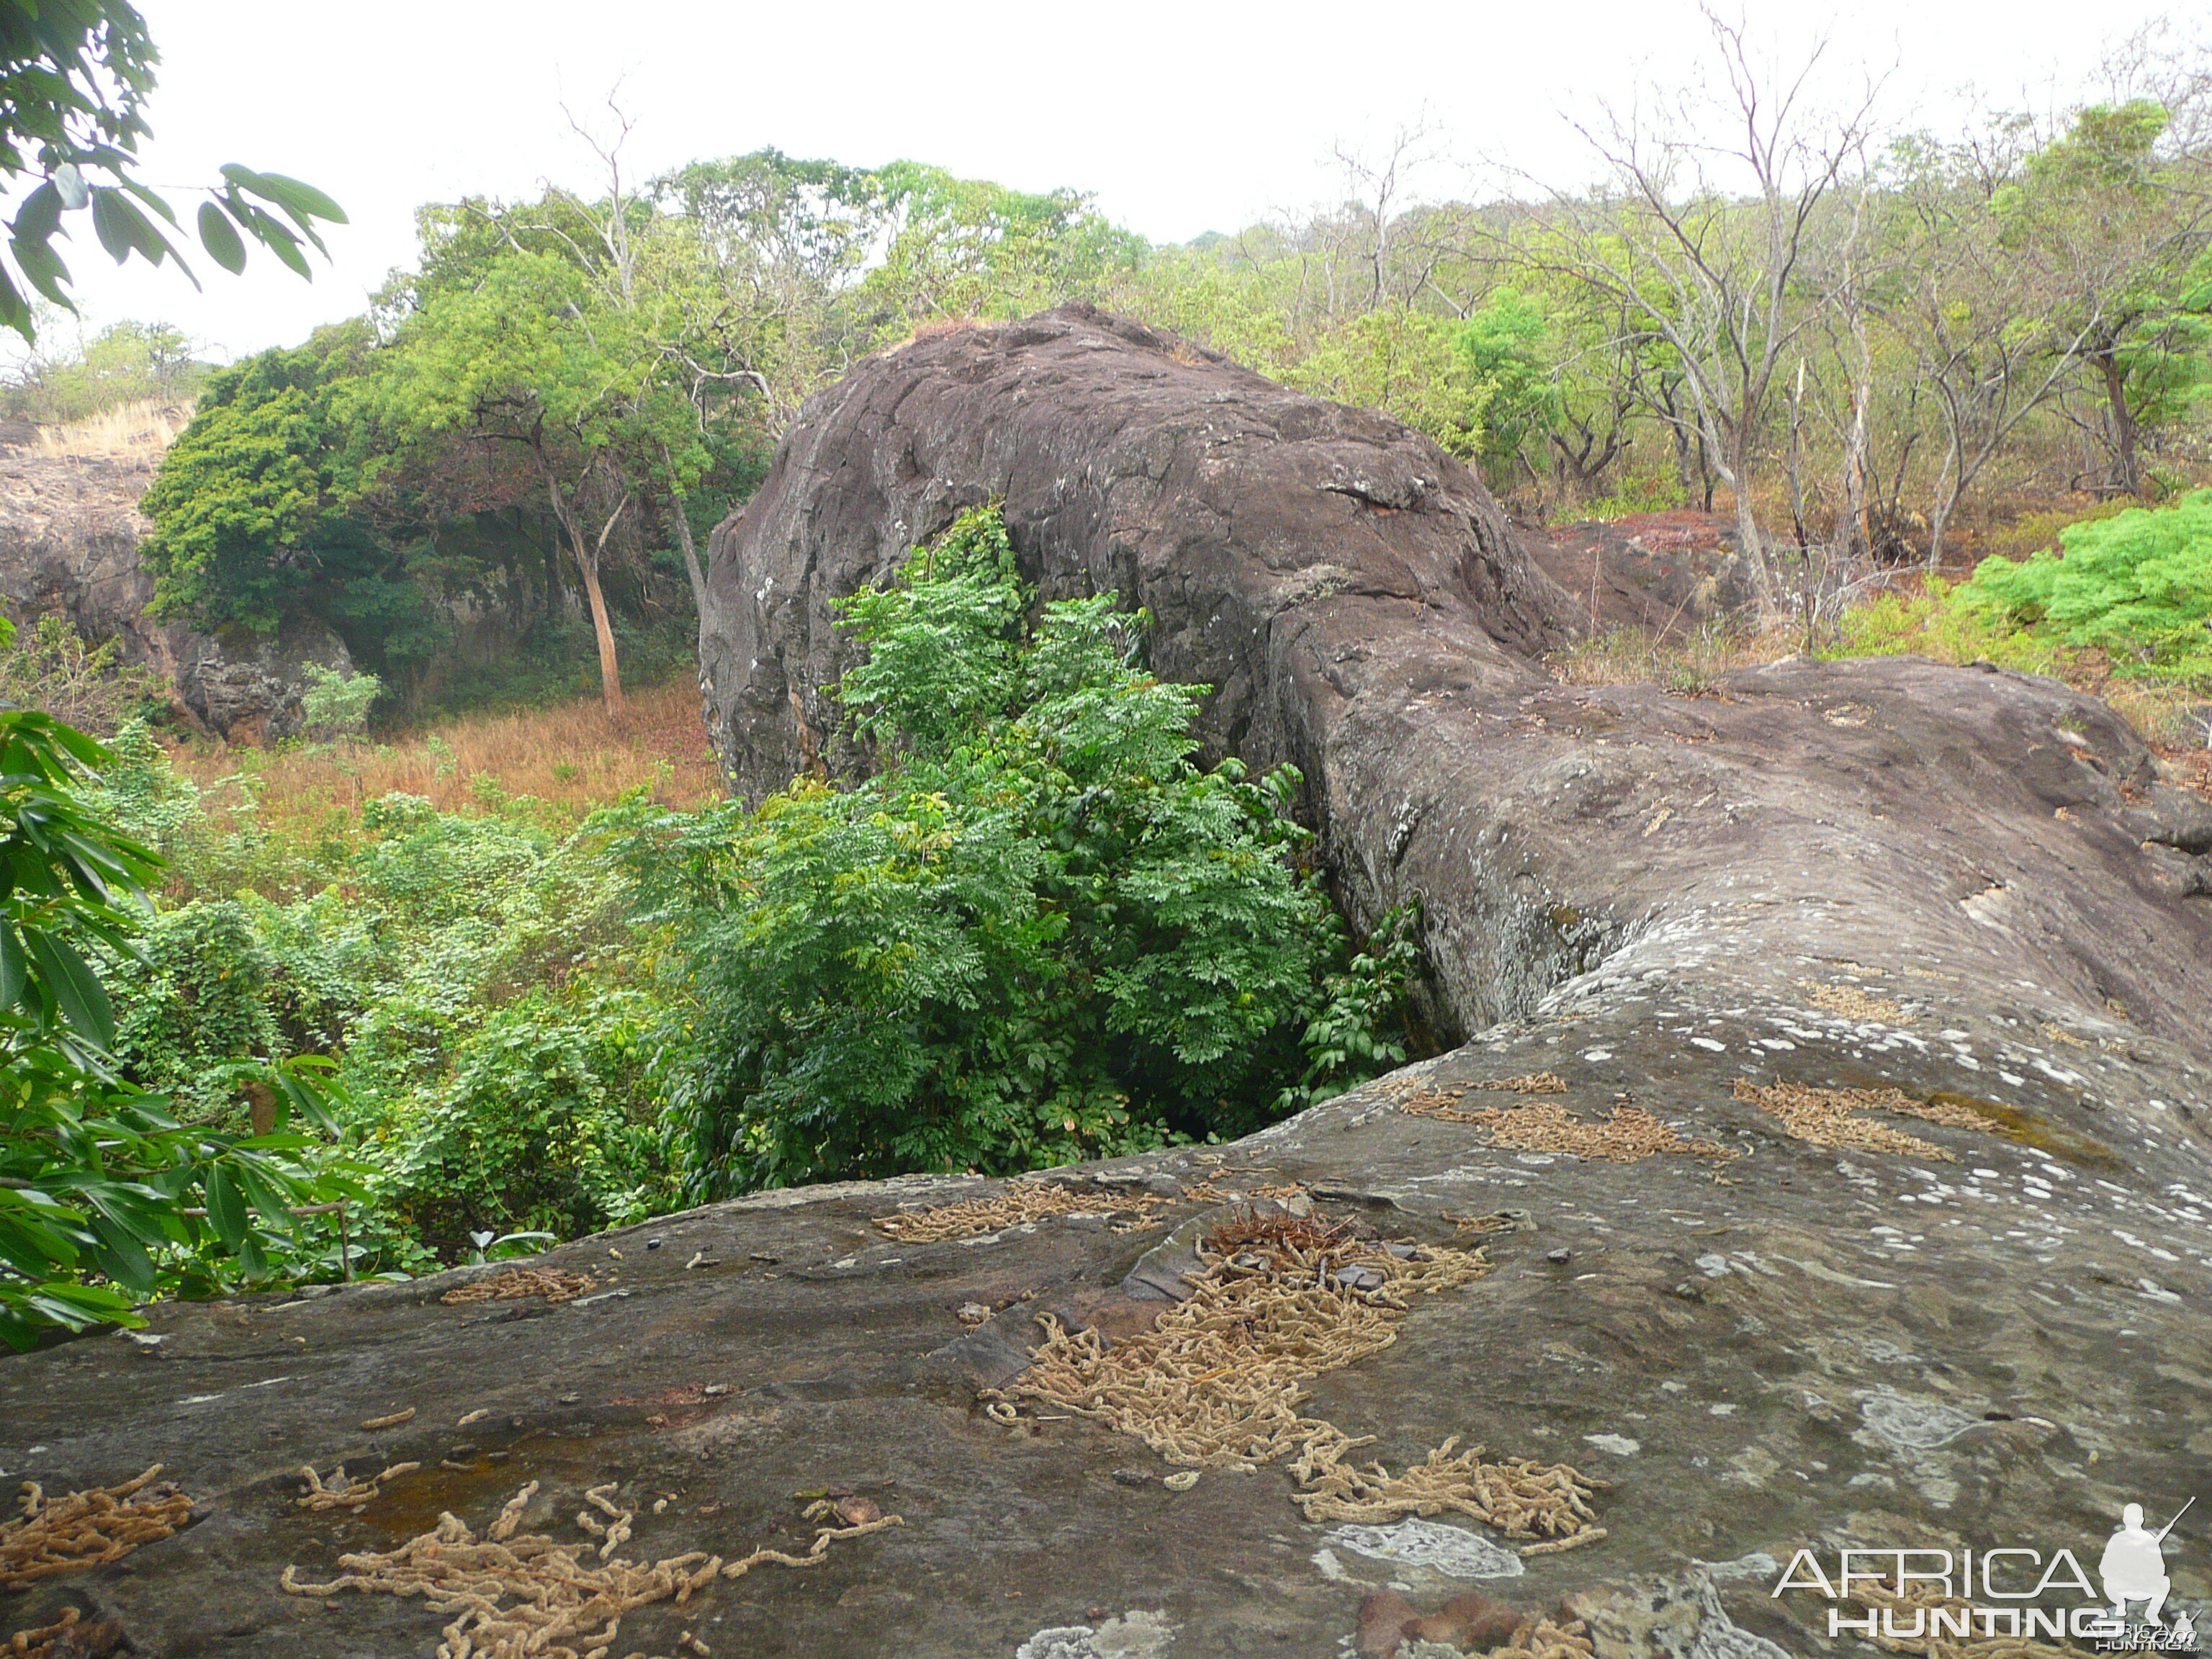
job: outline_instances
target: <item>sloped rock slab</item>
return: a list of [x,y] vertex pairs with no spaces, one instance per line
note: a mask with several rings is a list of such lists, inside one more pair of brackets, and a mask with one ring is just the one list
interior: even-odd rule
[[[1568,1596],[1611,1598],[1607,1653],[1814,1651],[1813,1611],[1768,1599],[1771,1577],[1718,1572],[1654,1604],[1633,1587],[1831,1539],[2037,1538],[2098,1547],[2127,1500],[2167,1514],[2212,1474],[2209,1190],[2197,1124],[2212,1103],[2202,1060],[2152,1040],[2086,1051],[1954,1006],[1901,1028],[1854,1023],[1789,1000],[1652,987],[1599,1009],[1563,1005],[1231,1147],[1133,1161],[1111,1170],[1255,1185],[1383,1185],[1407,1194],[1397,1208],[1359,1213],[1431,1243],[1459,1238],[1459,1219],[1523,1212],[1528,1225],[1486,1233],[1496,1273],[1418,1305],[1393,1347],[1316,1382],[1310,1412],[1363,1434],[1394,1467],[1455,1433],[1504,1455],[1568,1461],[1600,1477],[1604,1542],[1522,1563],[1495,1591],[1533,1612]],[[122,1562],[0,1600],[0,1626],[27,1627],[67,1596],[116,1619],[149,1654],[429,1655],[438,1620],[416,1602],[345,1595],[325,1607],[277,1592],[285,1564],[326,1573],[342,1551],[409,1536],[449,1508],[479,1523],[530,1477],[556,1528],[597,1481],[669,1508],[639,1516],[639,1552],[804,1545],[794,1494],[848,1486],[905,1516],[906,1527],[840,1547],[820,1570],[757,1572],[686,1609],[645,1608],[625,1620],[623,1643],[660,1653],[690,1628],[721,1654],[1009,1656],[1047,1633],[1157,1613],[1181,1656],[1335,1652],[1368,1589],[1437,1565],[1364,1554],[1302,1520],[1282,1470],[1210,1471],[1183,1494],[1129,1474],[1169,1471],[1139,1443],[1075,1418],[996,1424],[942,1361],[967,1303],[993,1306],[997,1352],[1036,1340],[1032,1310],[1114,1296],[1133,1264],[1201,1207],[1170,1206],[1133,1236],[1042,1221],[987,1245],[899,1243],[868,1221],[918,1190],[846,1187],[715,1206],[550,1253],[549,1264],[609,1274],[626,1295],[568,1304],[438,1303],[450,1280],[157,1310],[151,1346],[110,1335],[0,1361],[0,1467],[58,1490],[167,1463],[206,1518]],[[1477,1082],[1553,1069],[1576,1116],[1602,1121],[1621,1098],[1743,1156],[1616,1163],[1498,1148],[1489,1129],[1405,1111]],[[1732,1091],[1738,1076],[2002,1096],[1987,1131],[1894,1119],[1934,1150],[1904,1156],[1813,1147]],[[425,1463],[352,1517],[295,1510],[301,1464],[369,1472],[401,1458]],[[2172,1557],[2178,1600],[2207,1595],[2200,1550]],[[385,1431],[356,1425],[411,1405],[415,1418]]]

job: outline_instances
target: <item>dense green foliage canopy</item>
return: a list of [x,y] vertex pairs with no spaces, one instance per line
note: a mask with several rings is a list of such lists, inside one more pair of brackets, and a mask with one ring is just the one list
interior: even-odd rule
[[843,622],[869,653],[838,689],[883,769],[850,791],[804,780],[752,812],[732,805],[645,828],[627,854],[667,927],[697,1020],[703,1067],[685,1099],[696,1192],[921,1168],[1010,1170],[1257,1127],[1304,1067],[1299,1041],[1342,966],[1341,930],[1303,858],[1310,837],[1290,817],[1297,777],[1287,768],[1253,779],[1234,760],[1201,769],[1190,728],[1202,688],[1159,683],[1141,666],[1142,616],[1117,613],[1113,594],[1032,608],[996,513],[975,511],[911,558],[896,583],[847,601]]
[[2137,508],[2068,526],[2062,533],[2062,554],[2041,554],[2019,562],[1999,556],[1984,560],[1957,594],[1958,602],[2069,646],[2104,650],[2120,672],[2212,680],[2212,491],[2205,489],[2156,509]]

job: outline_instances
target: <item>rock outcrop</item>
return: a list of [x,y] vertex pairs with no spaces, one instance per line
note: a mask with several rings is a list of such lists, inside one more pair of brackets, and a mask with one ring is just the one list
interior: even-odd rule
[[1214,686],[1203,725],[1211,748],[1302,770],[1314,819],[1353,908],[1367,916],[1419,897],[1446,1024],[1463,1033],[1534,1010],[1555,987],[1593,969],[1616,980],[1698,957],[1742,989],[1785,990],[1809,930],[1833,956],[1968,965],[1987,983],[2033,984],[2036,1018],[2078,1017],[2188,1040],[2212,1004],[2212,866],[2177,825],[2192,798],[2158,782],[2144,746],[2104,705],[2049,682],[1901,659],[1778,665],[1733,676],[1695,698],[1654,686],[1562,687],[1535,659],[1571,629],[1578,604],[1527,556],[1480,482],[1431,442],[1380,416],[1297,395],[1147,328],[1077,307],[1009,325],[936,333],[873,361],[805,408],[758,495],[716,533],[702,662],[712,733],[739,789],[758,796],[814,761],[851,766],[826,690],[851,659],[830,603],[887,574],[905,550],[975,503],[998,497],[1025,572],[1048,598],[1112,589],[1156,617],[1152,660],[1163,677]]
[[137,549],[149,527],[137,507],[158,465],[158,452],[106,455],[46,455],[26,443],[0,451],[0,604],[19,618],[62,611],[88,641],[118,641],[124,660],[144,665],[170,682],[180,714],[219,735],[244,740],[281,739],[297,730],[307,663],[349,673],[353,665],[343,641],[317,624],[296,625],[272,640],[234,629],[211,634],[146,617],[155,580],[138,562]]
[[[1843,1650],[1828,1620],[1869,1609],[1775,1586],[1799,1549],[1911,1547],[2067,1551],[2090,1572],[2129,1502],[2160,1525],[2212,1480],[2212,1054],[2208,808],[2166,784],[2108,709],[2051,683],[1911,661],[1776,665],[1689,696],[1558,685],[1534,656],[1572,617],[1463,470],[1388,423],[1286,393],[1133,325],[1076,311],[932,337],[870,362],[809,408],[755,506],[717,537],[710,707],[732,774],[757,793],[810,760],[847,766],[819,693],[842,659],[826,606],[963,507],[999,494],[1030,575],[1053,593],[1112,586],[1157,614],[1158,666],[1215,684],[1211,742],[1300,767],[1344,887],[1366,908],[1422,896],[1443,1008],[1470,1041],[1243,1142],[1056,1172],[1051,1195],[952,1176],[757,1195],[559,1249],[563,1300],[442,1300],[484,1274],[155,1310],[152,1328],[0,1361],[0,1468],[60,1491],[167,1465],[202,1518],[118,1562],[0,1594],[0,1632],[50,1622],[67,1601],[161,1655],[430,1655],[454,1609],[359,1589],[288,1595],[283,1570],[326,1584],[453,1514],[479,1533],[528,1480],[524,1530],[642,1560],[807,1549],[810,1502],[902,1522],[628,1613],[606,1650],[851,1659],[1193,1659],[1386,1652],[1407,1632],[1450,1643],[1541,1615],[1600,1659],[1760,1659]],[[1204,1368],[1164,1366],[1116,1396],[1121,1419],[1194,1444],[1310,1359],[1281,1408],[1401,1474],[1457,1436],[1488,1457],[1578,1469],[1591,1514],[1549,1549],[1497,1498],[1303,1506],[1292,1457],[1245,1446],[1192,1471],[1063,1402],[1030,1358],[1054,1327],[1097,1331],[1099,1366],[1142,1346],[1241,1200],[1376,1234],[1369,1264],[1287,1276],[1298,1320],[1218,1319]],[[2212,1601],[2203,1522],[2185,1518],[2166,1544],[2169,1616]],[[1480,1245],[1492,1269],[1397,1297],[1395,1273]],[[310,1508],[302,1468],[343,1465],[377,1490]],[[2046,1611],[2096,1600],[2089,1583],[2044,1595]],[[1218,1271],[1285,1274],[1251,1253]]]

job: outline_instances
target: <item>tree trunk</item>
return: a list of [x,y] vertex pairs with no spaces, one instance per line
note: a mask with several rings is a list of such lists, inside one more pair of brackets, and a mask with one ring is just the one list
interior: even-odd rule
[[579,544],[574,550],[584,583],[596,638],[605,705],[609,713],[620,715],[625,706],[614,638],[600,581],[597,557]]
[[1751,442],[1747,428],[1740,426],[1726,434],[1728,452],[1724,465],[1715,468],[1733,495],[1741,553],[1750,563],[1763,621],[1772,617],[1778,610],[1776,585],[1765,541],[1757,525],[1749,484]]
[[[695,608],[702,625],[708,609],[706,576],[697,555],[683,493],[672,483],[669,493],[676,530],[695,601]],[[673,479],[673,464],[666,447],[663,446],[661,453]]]
[[2112,421],[2117,462],[2116,486],[2122,490],[2142,498],[2144,490],[2137,452],[2138,428],[2126,396],[2124,374],[2114,350],[2108,349],[2095,356],[2103,379]]
[[599,534],[598,548],[588,545],[568,502],[549,468],[544,476],[556,522],[567,536],[572,557],[583,580],[597,645],[605,704],[610,714],[621,714],[624,707],[616,645],[599,578],[599,553],[629,498],[627,493]]

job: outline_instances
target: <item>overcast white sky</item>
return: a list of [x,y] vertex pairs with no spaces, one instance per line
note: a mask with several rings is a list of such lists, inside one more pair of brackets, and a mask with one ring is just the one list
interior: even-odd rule
[[[164,58],[144,174],[188,215],[191,185],[230,160],[303,177],[336,197],[351,215],[311,287],[259,255],[240,280],[204,265],[204,296],[172,270],[114,269],[85,231],[70,252],[90,319],[164,318],[228,355],[299,340],[316,324],[356,312],[388,269],[411,259],[414,206],[470,191],[521,195],[546,176],[588,184],[596,164],[568,132],[560,106],[594,106],[617,82],[638,124],[625,158],[640,172],[765,146],[866,165],[908,156],[1028,189],[1068,185],[1094,192],[1104,212],[1158,241],[1226,229],[1331,194],[1333,143],[1377,146],[1425,111],[1461,158],[1501,160],[1552,180],[1578,183],[1589,167],[1562,115],[1684,78],[1708,42],[1692,0],[1451,0],[1306,5],[1293,0],[1127,0],[1110,7],[979,0],[957,6],[707,0],[140,0]],[[2065,95],[2111,42],[2170,10],[2142,0],[1857,0],[1825,12],[1790,0],[1743,0],[1751,27],[1787,56],[1825,27],[1838,70],[1888,70],[1894,107],[1940,125],[1969,83],[2003,100]],[[1431,193],[1459,182],[1437,173]]]

